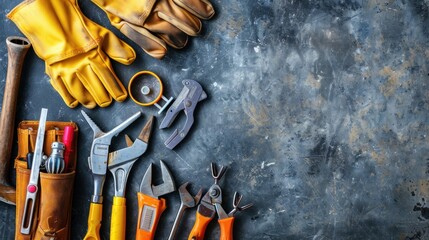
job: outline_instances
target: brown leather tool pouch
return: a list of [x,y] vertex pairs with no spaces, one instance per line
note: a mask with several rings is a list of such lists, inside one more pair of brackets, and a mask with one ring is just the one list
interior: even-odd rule
[[71,211],[72,204],[73,186],[75,176],[77,136],[78,134],[78,128],[76,124],[72,122],[56,122],[48,121],[46,124],[46,129],[43,149],[45,155],[49,156],[51,153],[51,143],[57,141],[61,142],[65,126],[73,126],[74,130],[74,150],[71,155],[67,167],[63,173],[59,174],[55,174],[40,172],[39,181],[39,188],[35,211],[33,217],[30,235],[20,233],[28,184],[31,172],[27,165],[26,157],[28,152],[33,152],[37,135],[38,121],[24,121],[19,124],[18,131],[18,155],[15,160],[16,176],[16,192],[17,196],[16,207],[16,215],[15,240],[31,240],[35,239],[64,240],[69,239],[70,233]]

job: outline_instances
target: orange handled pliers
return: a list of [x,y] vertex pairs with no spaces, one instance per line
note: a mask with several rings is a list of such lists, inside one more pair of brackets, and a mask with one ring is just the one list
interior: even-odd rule
[[211,165],[212,177],[214,178],[215,182],[209,189],[206,194],[202,198],[197,210],[195,222],[190,234],[188,240],[203,240],[204,238],[205,231],[209,222],[213,219],[216,212],[215,206],[216,204],[220,205],[222,202],[222,190],[218,184],[218,181],[222,178],[227,168],[222,166],[218,173],[216,166],[213,162]]
[[227,168],[222,166],[219,173],[214,163],[212,163],[211,166],[212,175],[215,181],[215,183],[211,186],[207,192],[203,197],[198,207],[196,215],[196,220],[194,225],[188,238],[188,240],[203,240],[206,228],[210,222],[214,217],[216,211],[218,215],[218,222],[220,226],[220,240],[233,240],[233,225],[235,217],[233,216],[239,211],[241,211],[251,207],[254,204],[249,204],[239,207],[242,197],[236,191],[234,195],[233,206],[233,210],[227,214],[221,205],[222,203],[222,190],[218,184],[218,181],[222,178]]
[[243,206],[239,206],[239,205],[243,196],[236,192],[235,191],[233,202],[233,210],[232,210],[227,214],[220,204],[216,204],[215,206],[218,214],[218,222],[220,226],[220,240],[232,240],[233,238],[233,225],[235,217],[233,216],[239,211],[241,211],[249,208],[254,205],[252,204],[247,204]]

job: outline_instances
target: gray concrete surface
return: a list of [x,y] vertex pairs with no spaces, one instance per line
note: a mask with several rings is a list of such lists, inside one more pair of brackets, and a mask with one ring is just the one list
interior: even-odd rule
[[[186,181],[192,182],[194,193],[200,187],[207,189],[212,183],[209,167],[210,161],[230,168],[220,184],[224,191],[224,207],[230,211],[234,190],[244,195],[243,203],[253,202],[254,207],[237,215],[234,227],[235,239],[429,239],[428,177],[429,169],[428,125],[429,95],[428,85],[429,29],[429,1],[386,0],[382,1],[304,0],[212,1],[217,11],[214,19],[205,22],[201,37],[193,38],[184,50],[170,50],[163,60],[152,59],[110,25],[104,13],[89,1],[78,1],[83,11],[88,17],[110,29],[134,47],[139,57],[131,66],[113,65],[125,86],[135,72],[148,69],[159,74],[165,85],[165,95],[176,97],[182,88],[181,80],[188,78],[199,80],[209,97],[198,105],[195,116],[196,123],[184,142],[172,152],[162,144],[176,127],[180,129],[185,119],[183,115],[169,130],[155,130],[148,152],[136,163],[129,177],[127,189],[127,239],[134,239],[137,215],[136,193],[143,175],[150,162],[158,164],[162,158],[173,172],[178,185]],[[88,210],[93,180],[86,164],[93,133],[80,114],[82,107],[68,109],[50,85],[44,71],[44,64],[31,50],[26,59],[22,81],[17,120],[38,119],[40,108],[49,107],[49,120],[74,121],[80,126],[79,155],[72,210],[72,239],[82,239],[86,232]],[[99,108],[86,111],[103,130],[108,130],[136,111],[142,111],[144,117],[123,132],[134,138],[150,114],[155,114],[158,126],[162,119],[155,107],[140,107],[129,99],[122,103],[116,102],[107,108]],[[166,196],[168,204],[157,230],[156,239],[167,239],[180,201],[177,193]],[[7,61],[4,39],[9,35],[22,35],[12,22],[3,17],[1,21],[0,73],[0,92],[3,92]],[[15,207],[0,203],[0,239],[12,239],[14,234]],[[104,189],[105,198],[101,233],[102,239],[109,239],[110,214],[113,192],[112,176],[108,173]],[[194,222],[195,208],[186,214],[180,229],[180,239],[186,239]],[[219,239],[219,227],[215,219],[206,231],[206,239]],[[6,15],[20,1],[1,1],[2,16]],[[113,140],[112,151],[125,146],[122,134]]]

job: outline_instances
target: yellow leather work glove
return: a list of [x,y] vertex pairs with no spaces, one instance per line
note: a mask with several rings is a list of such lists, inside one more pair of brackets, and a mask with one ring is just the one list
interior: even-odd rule
[[45,61],[46,72],[51,78],[50,82],[69,107],[74,108],[80,103],[89,109],[96,106],[107,107],[112,101],[112,97],[117,101],[124,101],[127,96],[127,91],[115,74],[110,62],[109,57],[123,64],[131,64],[135,58],[135,52],[130,46],[116,37],[113,33],[91,21],[83,15],[78,6],[76,0],[30,0],[22,2],[7,15],[31,42],[37,55]]
[[106,12],[113,26],[117,28],[124,34],[139,45],[146,52],[150,55],[156,58],[162,58],[165,54],[167,50],[166,44],[175,48],[182,48],[187,44],[188,36],[197,36],[200,32],[202,24],[200,19],[210,19],[214,14],[214,10],[211,4],[208,0],[127,0],[126,2],[119,0],[91,0]]

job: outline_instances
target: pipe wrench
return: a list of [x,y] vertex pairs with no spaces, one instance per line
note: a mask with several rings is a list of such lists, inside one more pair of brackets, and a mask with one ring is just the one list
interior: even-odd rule
[[94,184],[94,190],[91,201],[88,219],[88,229],[84,239],[88,240],[91,239],[100,239],[99,233],[102,217],[102,201],[103,203],[102,191],[107,170],[107,166],[109,150],[112,138],[116,136],[138,118],[142,112],[138,112],[117,126],[113,129],[106,133],[102,132],[100,128],[95,123],[84,111],[80,111],[94,132],[94,138],[92,143],[90,155],[88,158],[88,165],[92,172]]
[[161,129],[169,127],[175,119],[179,113],[183,110],[186,116],[186,121],[184,127],[179,131],[177,128],[170,137],[166,140],[164,144],[170,149],[172,149],[180,143],[185,137],[188,133],[194,122],[194,116],[193,116],[195,108],[198,102],[203,100],[207,98],[207,95],[200,84],[194,80],[187,79],[182,81],[184,87],[178,97],[170,107],[167,112],[159,128]]
[[125,191],[127,179],[130,171],[133,165],[143,153],[144,154],[147,148],[154,120],[153,115],[145,125],[137,138],[134,142],[126,135],[126,140],[128,147],[109,153],[108,169],[112,174],[114,179],[115,195],[113,199],[113,203],[111,217],[110,239],[120,240],[125,239],[126,221],[126,206]]

